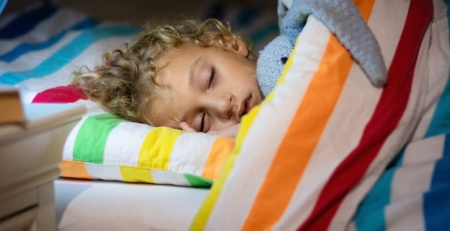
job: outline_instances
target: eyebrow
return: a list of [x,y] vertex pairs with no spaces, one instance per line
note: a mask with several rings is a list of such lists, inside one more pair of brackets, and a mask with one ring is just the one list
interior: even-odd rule
[[189,80],[189,84],[192,86],[194,86],[194,72],[196,68],[196,66],[201,59],[201,57],[199,57],[190,65]]

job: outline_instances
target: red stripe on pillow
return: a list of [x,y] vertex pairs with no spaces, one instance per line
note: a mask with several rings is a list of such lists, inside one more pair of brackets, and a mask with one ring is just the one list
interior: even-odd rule
[[358,145],[336,169],[321,192],[315,205],[313,211],[308,218],[297,230],[327,230],[340,205],[346,196],[350,191],[362,178],[388,137],[394,130],[397,126],[407,106],[412,84],[417,57],[423,36],[433,16],[433,5],[431,1],[417,0],[411,0],[404,28],[402,32],[398,46],[388,73],[388,83],[383,91],[375,111],[367,125],[360,141]]
[[88,99],[81,89],[69,85],[67,86],[60,86],[53,88],[48,89],[41,92],[36,95],[33,100],[32,103],[71,103],[75,102],[79,100],[86,100]]

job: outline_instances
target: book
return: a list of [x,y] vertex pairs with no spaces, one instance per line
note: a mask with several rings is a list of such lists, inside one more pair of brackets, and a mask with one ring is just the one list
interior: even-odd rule
[[25,121],[25,115],[21,101],[20,96],[20,91],[16,88],[4,87],[0,87],[0,124],[7,123],[21,123]]

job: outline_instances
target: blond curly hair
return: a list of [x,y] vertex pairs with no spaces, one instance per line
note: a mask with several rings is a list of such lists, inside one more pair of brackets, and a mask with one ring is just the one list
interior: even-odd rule
[[[130,121],[155,125],[146,115],[151,108],[151,99],[157,90],[165,87],[157,84],[155,80],[157,73],[156,61],[166,53],[176,49],[185,44],[191,44],[203,47],[219,46],[225,50],[230,51],[237,47],[237,41],[242,38],[232,31],[228,24],[224,24],[215,19],[209,19],[201,23],[190,20],[171,25],[166,25],[153,28],[148,26],[137,36],[132,40],[131,45],[126,44],[102,56],[102,64],[96,67],[94,71],[88,69],[84,72],[80,71],[74,73],[74,79],[72,85],[83,90],[89,99],[98,103],[109,112]],[[248,47],[249,54],[254,55],[251,51],[251,43]],[[252,60],[256,57],[248,57]]]

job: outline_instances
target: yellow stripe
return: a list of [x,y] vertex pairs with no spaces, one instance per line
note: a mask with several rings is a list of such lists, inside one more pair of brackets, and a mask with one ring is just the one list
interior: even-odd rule
[[191,225],[190,230],[204,230],[212,210],[219,196],[222,189],[224,183],[229,174],[240,151],[242,143],[252,123],[252,122],[259,112],[260,106],[258,105],[252,109],[250,113],[243,117],[242,124],[237,136],[236,141],[236,145],[232,153],[226,162],[223,170],[214,184],[196,216],[193,221]]
[[[273,92],[271,92],[261,104],[255,107],[243,118],[241,127],[236,138],[236,145],[230,157],[225,164],[224,169],[214,184],[196,216],[194,219],[190,229],[194,231],[204,230],[208,221],[210,215],[214,207],[222,189],[224,183],[232,169],[234,165],[236,159],[240,152],[242,144],[247,133],[256,116],[258,115],[262,104],[266,102],[272,101],[273,97]],[[292,57],[290,57],[287,62],[282,74],[277,83],[285,82],[285,75],[292,66]],[[296,53],[296,48],[295,47],[290,56]]]
[[158,127],[151,130],[147,135],[143,141],[138,160],[137,167],[131,166],[120,166],[121,173],[124,180],[130,182],[153,182],[150,171],[150,169],[167,170],[169,165],[171,154],[176,141],[180,135],[184,133],[184,131],[163,127]]
[[159,127],[155,128],[148,133],[145,139],[141,148],[139,157],[138,162],[138,166],[147,168],[163,170],[167,170],[169,165],[170,157],[175,143],[180,135],[185,131],[177,130],[165,127]]
[[119,167],[121,175],[124,181],[129,182],[140,182],[151,183],[155,183],[151,174],[151,173],[150,169],[146,168],[141,168],[130,166],[121,166]]

